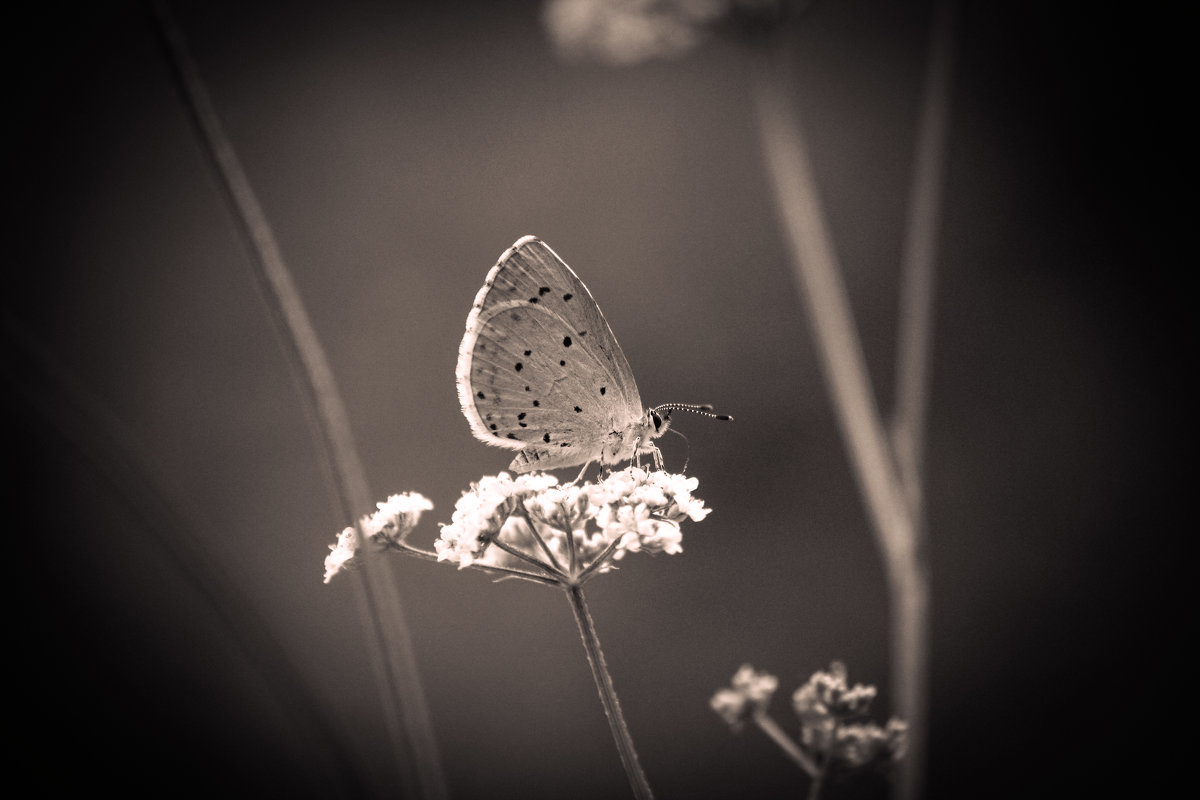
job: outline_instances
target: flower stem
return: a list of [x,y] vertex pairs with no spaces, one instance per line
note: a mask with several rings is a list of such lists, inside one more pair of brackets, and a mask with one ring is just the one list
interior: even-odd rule
[[753,720],[764,733],[783,749],[786,755],[790,758],[816,781],[821,777],[821,770],[809,755],[803,751],[797,743],[783,731],[775,721],[765,713],[758,713],[753,715]]
[[[333,373],[269,223],[215,109],[185,39],[165,0],[154,0],[153,12],[169,63],[201,145],[248,248],[251,266],[272,322],[276,325],[306,411],[313,425],[317,448],[332,479],[341,518],[352,518],[369,505],[371,496]],[[388,731],[395,751],[395,763],[408,797],[443,798],[448,796],[441,760],[390,561],[371,558],[363,569],[363,582],[355,582],[358,605]],[[362,544],[361,524],[356,527]]]
[[610,728],[635,798],[642,800],[650,800],[653,795],[642,769],[609,674],[591,616],[580,585],[569,585],[565,589],[579,628],[584,647]]
[[[932,275],[910,274],[904,302],[905,350],[901,355],[904,435],[912,437],[899,457],[884,426],[871,389],[861,346],[800,125],[796,117],[787,71],[791,51],[784,46],[766,54],[757,69],[754,93],[766,165],[802,302],[806,309],[833,404],[884,563],[890,599],[892,679],[898,713],[909,722],[913,746],[901,768],[900,797],[919,796],[923,770],[929,649],[929,568],[918,501],[921,495],[917,470],[908,468],[918,462],[924,426],[916,418],[924,413],[929,312],[931,307]],[[918,241],[907,244],[906,269],[924,260],[932,264],[931,246]],[[928,164],[919,164],[915,193],[923,204],[930,202]],[[923,151],[940,144],[936,112],[932,130],[927,116],[920,135]],[[934,59],[940,66],[949,29],[939,10]],[[943,91],[948,83],[932,68],[927,91]],[[928,238],[931,220],[916,220],[919,230],[909,234]],[[927,129],[933,132],[934,144],[926,144]],[[915,211],[919,218],[931,209]]]
[[549,562],[555,570],[561,573],[563,571],[561,566],[546,542],[527,510],[519,506],[514,515],[523,520],[529,530],[531,535],[547,558]]
[[939,0],[935,6],[926,71],[901,269],[901,289],[897,347],[896,398],[890,433],[896,462],[913,521],[915,563],[893,577],[893,594],[902,599],[903,606],[892,609],[894,658],[901,666],[893,675],[896,703],[908,723],[907,756],[900,770],[897,796],[905,800],[921,796],[927,739],[930,620],[930,585],[924,481],[925,426],[928,403],[932,338],[937,237],[939,233],[954,60],[954,0]]

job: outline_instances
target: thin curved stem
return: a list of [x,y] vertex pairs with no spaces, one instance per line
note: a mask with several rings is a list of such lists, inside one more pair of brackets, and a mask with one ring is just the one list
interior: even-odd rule
[[653,795],[642,769],[608,671],[590,613],[579,585],[566,586],[566,592],[577,622],[586,654],[615,743],[634,795],[639,800],[650,800]]
[[556,558],[538,529],[530,515],[523,505],[519,505],[517,511],[519,518],[523,520],[530,531],[531,535],[535,540],[551,565],[559,572],[563,572],[563,569]]
[[[955,9],[953,0],[939,0],[935,7],[924,84],[902,261],[896,372],[896,402],[891,429],[891,442],[913,522],[915,562],[911,569],[895,576],[897,595],[904,598],[905,607],[894,610],[893,649],[902,665],[893,678],[897,703],[909,725],[906,764],[899,774],[899,798],[921,797],[927,742],[930,618],[930,587],[925,499],[924,459],[932,351],[937,241],[941,228],[942,201],[954,60],[954,31]],[[900,675],[908,676],[903,684],[898,681]]]
[[[201,144],[248,247],[253,272],[299,388],[303,406],[315,430],[318,451],[332,476],[342,518],[357,518],[359,510],[370,506],[371,497],[333,374],[269,224],[212,103],[180,29],[165,1],[153,0],[154,16],[171,66]],[[394,746],[396,764],[409,797],[444,798],[448,796],[439,753],[390,561],[370,558],[362,569],[363,581],[354,585],[388,730]],[[357,525],[360,547],[364,536]]]
[[[531,555],[513,546],[503,542],[498,537],[492,539],[490,544],[511,555],[516,558],[536,567],[544,571],[549,575],[561,575],[561,572],[555,569],[550,565],[543,562]],[[555,580],[554,583],[558,584],[561,581]]]
[[954,53],[953,48],[954,7],[951,0],[941,0],[935,10],[929,59],[924,80],[922,108],[916,136],[916,148],[902,260],[896,368],[896,399],[892,424],[892,442],[915,519],[922,518],[922,473],[929,388],[938,235],[940,227]]
[[835,412],[888,576],[892,643],[892,679],[898,713],[909,721],[911,735],[917,746],[901,766],[900,790],[903,797],[916,797],[923,772],[929,638],[929,570],[920,534],[922,527],[909,501],[909,492],[877,408],[831,236],[820,201],[801,126],[796,118],[787,71],[788,50],[769,53],[757,66],[754,94],[768,173],[802,301],[805,307]]
[[592,577],[601,566],[605,563],[620,544],[621,538],[619,537],[608,544],[605,549],[584,568],[579,574],[576,580],[581,584]]

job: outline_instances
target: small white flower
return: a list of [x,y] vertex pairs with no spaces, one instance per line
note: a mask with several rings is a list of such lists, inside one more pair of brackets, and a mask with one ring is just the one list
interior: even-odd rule
[[418,493],[392,494],[386,501],[377,503],[377,511],[362,518],[362,529],[367,537],[382,544],[390,542],[403,541],[415,526],[423,511],[432,510],[433,506],[432,502]]
[[734,689],[722,688],[715,693],[710,701],[710,705],[714,711],[724,719],[728,725],[737,725],[746,717],[747,702],[746,697],[740,692]]
[[768,673],[754,670],[750,664],[743,664],[732,679],[732,685],[754,703],[764,705],[770,700],[779,685],[777,677]]
[[[376,503],[377,511],[370,515],[363,515],[360,524],[366,541],[377,550],[383,550],[403,542],[417,524],[422,513],[433,508],[432,502],[417,492],[391,495],[385,502]],[[325,558],[325,584],[340,571],[352,566],[358,553],[358,539],[354,527],[347,527],[340,533],[336,544],[330,546],[331,554]]]
[[325,568],[324,583],[328,584],[333,577],[354,559],[357,543],[357,536],[354,527],[347,527],[339,535],[336,543],[328,547],[332,551],[325,559]]
[[484,476],[460,497],[456,504],[451,523],[442,527],[441,534],[434,544],[439,561],[456,561],[460,569],[477,562],[493,539],[500,534],[502,527],[516,508],[516,503],[557,484],[557,479],[550,475],[539,473],[522,474],[514,480],[508,473],[502,472],[495,476]]
[[756,671],[750,664],[743,664],[732,678],[732,687],[718,690],[710,700],[710,706],[729,724],[736,727],[755,714],[764,712],[778,685],[778,679],[769,673]]

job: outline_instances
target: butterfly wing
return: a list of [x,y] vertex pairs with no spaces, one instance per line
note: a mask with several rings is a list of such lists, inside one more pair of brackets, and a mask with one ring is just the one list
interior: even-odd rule
[[610,431],[622,431],[642,417],[641,400],[628,363],[609,326],[586,286],[545,243],[528,235],[517,241],[492,268],[473,305],[459,352],[456,379],[460,403],[475,437],[491,445],[524,450],[511,465],[517,470],[574,466],[598,458]]

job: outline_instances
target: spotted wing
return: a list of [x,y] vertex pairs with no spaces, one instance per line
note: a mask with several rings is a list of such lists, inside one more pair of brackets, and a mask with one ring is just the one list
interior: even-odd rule
[[610,431],[623,430],[641,418],[643,410],[631,369],[605,318],[584,283],[545,243],[529,235],[517,241],[491,270],[473,305],[459,352],[456,379],[460,404],[475,436],[490,445],[525,450],[511,466],[520,471],[578,465],[597,458]]

